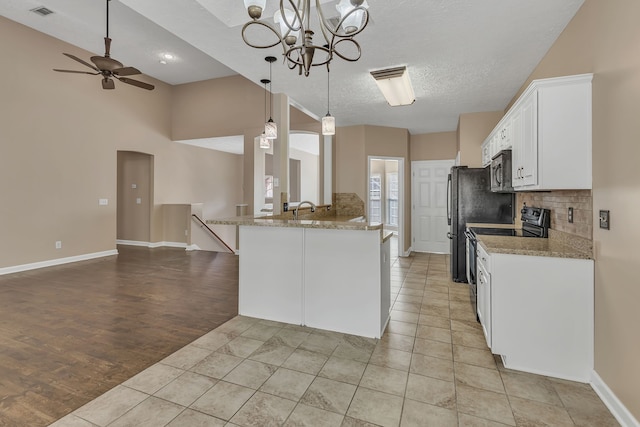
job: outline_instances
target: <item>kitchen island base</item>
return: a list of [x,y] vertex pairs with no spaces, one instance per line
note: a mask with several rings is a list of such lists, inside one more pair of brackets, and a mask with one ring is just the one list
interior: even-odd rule
[[240,226],[239,314],[243,315],[345,333],[380,339],[389,320],[390,302],[390,246],[388,239],[381,239],[381,229],[354,230],[296,227],[276,227]]

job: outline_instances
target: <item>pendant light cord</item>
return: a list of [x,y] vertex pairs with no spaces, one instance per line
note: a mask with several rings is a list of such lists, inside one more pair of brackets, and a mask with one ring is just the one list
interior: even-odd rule
[[270,98],[269,107],[269,120],[272,120],[272,61],[270,61],[269,64],[270,73],[269,76],[269,100]]
[[327,65],[327,115],[329,115],[330,96],[330,73],[329,75],[330,72],[328,64]]

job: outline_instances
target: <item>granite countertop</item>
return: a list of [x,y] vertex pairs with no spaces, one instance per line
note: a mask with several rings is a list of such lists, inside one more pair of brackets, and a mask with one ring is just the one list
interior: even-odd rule
[[324,217],[321,219],[301,219],[297,220],[289,219],[279,219],[268,216],[257,216],[249,215],[220,219],[206,220],[207,224],[239,225],[246,226],[285,227],[326,229],[345,230],[360,230],[364,231],[375,230],[380,230],[382,233],[383,225],[377,222],[367,222],[364,217],[344,217],[340,216]]
[[515,237],[507,236],[483,235],[478,237],[478,241],[489,254],[507,254],[550,257],[584,259],[592,259],[592,252],[586,249],[577,248],[568,244],[563,239],[545,238]]

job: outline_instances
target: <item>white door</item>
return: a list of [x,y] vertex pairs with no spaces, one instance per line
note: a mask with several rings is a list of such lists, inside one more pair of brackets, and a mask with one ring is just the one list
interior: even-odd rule
[[449,229],[447,222],[447,187],[448,175],[455,161],[450,159],[442,161],[412,161],[412,245],[413,251],[420,252],[450,253],[450,240],[446,237]]

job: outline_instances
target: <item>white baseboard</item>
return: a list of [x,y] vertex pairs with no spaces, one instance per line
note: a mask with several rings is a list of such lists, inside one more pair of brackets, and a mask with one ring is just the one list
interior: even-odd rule
[[186,248],[186,251],[197,251],[202,249],[198,246],[199,245],[194,244],[190,245],[189,244]]
[[638,421],[629,411],[602,379],[595,370],[592,373],[591,382],[591,386],[614,416],[621,425],[623,427],[640,427],[640,423]]
[[403,257],[408,257],[410,256],[412,251],[413,251],[412,247],[408,247],[410,248],[401,255]]
[[0,275],[3,275],[47,267],[65,264],[81,261],[104,257],[117,255],[118,251],[115,249],[113,250],[86,254],[56,259],[33,263],[19,265],[10,267],[0,268]]
[[115,242],[120,245],[138,246],[151,248],[166,247],[184,248],[187,249],[188,247],[187,243],[177,242],[167,242],[163,241],[159,242],[147,242],[141,241],[121,240],[119,239]]

